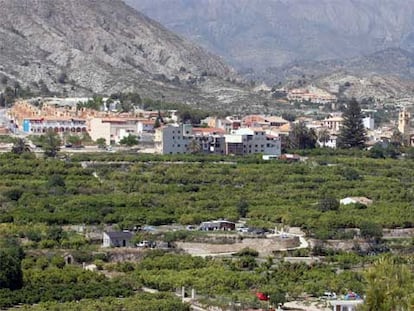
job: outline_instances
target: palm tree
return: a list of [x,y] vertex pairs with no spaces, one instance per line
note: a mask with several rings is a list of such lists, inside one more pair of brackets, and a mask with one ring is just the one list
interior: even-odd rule
[[11,151],[12,153],[17,154],[19,155],[24,153],[31,152],[31,149],[29,145],[24,138],[17,138],[14,143]]
[[327,142],[328,142],[330,138],[330,134],[328,129],[324,128],[318,132],[318,138],[320,143],[322,143],[322,147],[325,147]]
[[289,138],[290,148],[295,149],[310,149],[315,148],[315,146],[317,139],[315,131],[313,129],[309,129],[307,128],[305,123],[304,122],[300,122],[296,124],[293,124],[291,133],[289,134]]

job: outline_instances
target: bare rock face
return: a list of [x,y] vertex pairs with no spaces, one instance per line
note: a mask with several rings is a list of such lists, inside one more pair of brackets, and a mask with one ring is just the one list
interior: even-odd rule
[[409,51],[414,51],[414,31],[413,27],[414,7],[414,0],[253,0],[125,0],[125,1],[169,28],[199,43],[222,56],[232,64],[240,68],[252,68],[262,70],[269,67],[279,67],[295,61],[313,61],[352,58],[390,48],[400,47]]
[[32,89],[40,89],[71,94],[109,94],[120,91],[136,91],[145,96],[189,101],[216,100],[215,96],[205,95],[198,87],[201,81],[212,77],[221,81],[235,79],[235,74],[222,60],[167,30],[157,23],[128,6],[122,0],[0,0],[0,76],[4,85],[5,80],[17,82]]

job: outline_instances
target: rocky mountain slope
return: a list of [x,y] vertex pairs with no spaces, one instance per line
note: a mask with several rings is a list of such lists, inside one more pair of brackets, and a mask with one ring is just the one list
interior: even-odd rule
[[403,80],[394,76],[384,76],[373,74],[361,74],[357,75],[344,71],[339,71],[320,77],[314,80],[312,83],[321,88],[337,94],[340,93],[343,97],[350,98],[354,97],[359,100],[371,98],[374,98],[384,103],[403,104],[412,104],[414,97],[414,82],[409,80]]
[[375,75],[392,76],[405,80],[414,80],[414,54],[405,50],[397,48],[390,48],[385,50],[380,51],[364,56],[354,58],[337,60],[313,61],[294,62],[285,66],[268,68],[262,72],[255,72],[249,73],[252,79],[263,77],[269,83],[275,83],[275,81],[294,80],[305,78],[316,77],[340,71],[359,76]]
[[354,58],[390,48],[402,48],[409,51],[414,51],[414,0],[253,0],[124,0],[169,28],[199,43],[222,56],[240,69],[252,68],[261,72],[269,67],[280,67],[294,62],[332,60]]
[[372,97],[380,100],[389,102],[412,101],[414,98],[414,54],[404,50],[396,48],[392,48],[377,52],[370,55],[342,60],[331,60],[316,62],[305,62],[293,64],[278,68],[269,68],[262,73],[270,84],[278,85],[282,81],[291,87],[300,87],[304,85],[314,84],[332,93],[341,93],[341,95],[349,98],[353,97],[360,99]]
[[232,70],[219,58],[176,35],[119,0],[0,0],[0,10],[2,14],[0,21],[0,80],[3,85],[12,85],[17,82],[32,89],[40,89],[77,95],[94,93],[105,94],[121,91],[135,91],[145,96],[173,101],[196,103],[216,103],[220,101],[217,95],[222,87],[228,91],[227,104],[242,100],[250,95],[244,88],[229,82],[237,78]]

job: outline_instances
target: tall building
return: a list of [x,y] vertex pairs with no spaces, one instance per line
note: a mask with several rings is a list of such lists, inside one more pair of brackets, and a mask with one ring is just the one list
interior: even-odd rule
[[194,139],[193,133],[192,126],[188,124],[169,124],[156,129],[154,138],[155,148],[158,153],[165,154],[184,154],[189,153],[190,143]]
[[405,107],[404,107],[402,111],[399,112],[398,123],[398,130],[404,135],[408,135],[410,132],[410,124],[411,114],[407,111]]

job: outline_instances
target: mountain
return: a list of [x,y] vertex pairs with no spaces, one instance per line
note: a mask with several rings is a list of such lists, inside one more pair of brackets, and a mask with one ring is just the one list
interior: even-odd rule
[[391,48],[401,48],[414,53],[414,0],[253,0],[124,0],[128,3],[169,28],[196,42],[223,57],[231,64],[244,71],[251,68],[259,73],[270,67],[282,67],[289,64],[296,63],[330,60],[339,60],[360,57]]
[[71,94],[108,94],[121,91],[135,91],[144,96],[172,101],[178,101],[192,103],[220,103],[219,92],[222,88],[228,104],[250,96],[242,85],[231,83],[238,79],[233,70],[220,58],[193,44],[168,30],[156,22],[128,6],[122,0],[39,0],[35,1],[17,0],[0,0],[0,10],[2,14],[0,21],[0,80],[3,86],[17,83],[34,89]]
[[352,75],[364,77],[375,75],[380,76],[392,76],[404,80],[414,80],[414,54],[405,50],[397,48],[391,48],[376,52],[369,55],[346,59],[338,60],[312,61],[294,62],[284,66],[268,68],[262,72],[252,72],[248,74],[252,79],[257,79],[261,78],[272,84],[282,81],[288,81],[304,79],[311,79],[340,71],[345,72]]

